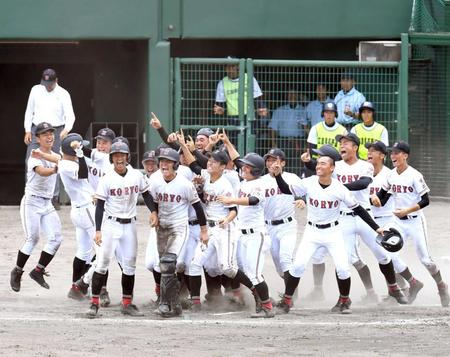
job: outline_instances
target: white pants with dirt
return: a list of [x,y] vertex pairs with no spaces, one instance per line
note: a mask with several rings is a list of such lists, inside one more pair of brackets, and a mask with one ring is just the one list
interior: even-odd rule
[[297,221],[294,219],[290,222],[277,225],[272,225],[268,224],[266,225],[271,241],[271,255],[278,274],[282,277],[285,271],[289,271],[291,269],[297,237]]

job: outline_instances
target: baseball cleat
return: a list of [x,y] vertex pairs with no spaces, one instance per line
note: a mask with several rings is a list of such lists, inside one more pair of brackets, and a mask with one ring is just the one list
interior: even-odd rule
[[107,292],[106,287],[102,287],[99,297],[100,299],[100,306],[103,307],[107,307],[109,306],[111,302],[108,291]]
[[251,315],[251,318],[273,318],[275,315],[273,308],[269,309],[263,306],[259,312],[255,312],[255,313]]
[[412,304],[416,298],[418,293],[424,286],[425,285],[421,282],[417,280],[416,279],[414,283],[410,285],[408,299],[408,304]]
[[80,279],[75,282],[75,284],[84,295],[87,295],[88,293],[89,284],[86,284],[81,277]]
[[17,292],[20,291],[21,285],[21,279],[23,272],[23,270],[17,267],[15,267],[11,272],[10,283],[12,290]]
[[349,297],[346,301],[342,301],[342,300],[343,299],[339,298],[336,304],[331,310],[332,313],[351,314],[352,312],[350,307],[352,302],[351,303],[351,299]]
[[140,311],[139,310],[136,305],[132,304],[129,304],[125,305],[121,304],[121,313],[125,315],[133,316],[134,317],[141,317],[145,315]]
[[408,304],[408,299],[400,289],[395,289],[397,290],[389,290],[389,296],[390,296],[396,299],[399,304]]
[[443,307],[447,307],[448,306],[450,302],[450,298],[448,290],[448,285],[444,283],[442,288],[439,288],[438,290],[441,302],[441,304]]
[[97,304],[91,303],[90,307],[86,314],[86,317],[89,318],[93,318],[97,317],[99,306]]
[[68,297],[75,300],[80,301],[84,300],[85,299],[85,295],[81,292],[80,288],[75,284],[77,283],[73,283],[71,288],[68,293]]
[[45,288],[48,289],[50,288],[48,284],[46,282],[44,278],[44,275],[48,276],[48,273],[45,272],[45,269],[40,269],[42,270],[38,271],[35,269],[33,269],[29,274],[30,277],[40,285]]

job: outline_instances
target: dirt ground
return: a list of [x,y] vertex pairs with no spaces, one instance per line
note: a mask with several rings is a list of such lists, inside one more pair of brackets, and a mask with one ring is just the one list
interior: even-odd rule
[[[46,290],[37,285],[27,274],[37,262],[40,249],[36,249],[25,268],[21,291],[17,294],[9,288],[9,274],[14,265],[17,252],[23,241],[23,236],[18,207],[4,206],[0,208],[1,235],[0,256],[0,302],[0,355],[5,356],[143,356],[153,355],[176,356],[207,356],[332,355],[359,356],[448,355],[450,350],[450,309],[441,307],[434,282],[419,262],[410,243],[401,251],[412,272],[426,284],[413,306],[400,306],[391,302],[377,305],[365,306],[360,302],[364,287],[354,270],[352,282],[353,315],[336,315],[329,312],[338,295],[332,264],[328,260],[325,278],[326,300],[320,303],[308,302],[302,299],[312,288],[312,273],[310,268],[299,287],[299,296],[290,314],[277,316],[273,319],[256,320],[248,318],[253,309],[250,297],[247,310],[234,311],[228,307],[215,311],[204,311],[198,314],[185,313],[179,318],[164,321],[154,314],[150,301],[154,296],[153,276],[143,266],[147,236],[146,229],[147,215],[145,207],[139,207],[139,252],[134,301],[146,315],[142,318],[128,318],[120,314],[120,271],[115,264],[111,269],[109,284],[112,306],[101,310],[101,317],[93,320],[82,318],[90,303],[70,300],[66,296],[71,284],[71,268],[75,245],[74,231],[69,216],[70,207],[64,206],[60,212],[64,239],[60,250],[48,269],[51,275],[47,280],[51,288]],[[432,256],[441,268],[443,277],[450,281],[450,245],[447,222],[450,202],[433,202],[426,210],[429,232],[429,245]],[[265,275],[273,297],[277,299],[282,289],[282,281],[276,274],[270,256],[266,256]],[[363,246],[363,255],[370,266],[376,290],[381,299],[386,295],[386,288],[375,260]],[[300,227],[304,224],[304,212],[298,212]],[[303,229],[299,228],[299,240]]]

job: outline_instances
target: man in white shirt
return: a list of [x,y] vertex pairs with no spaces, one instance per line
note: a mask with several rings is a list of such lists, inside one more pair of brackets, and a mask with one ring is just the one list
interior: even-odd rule
[[[75,119],[75,117],[69,92],[58,85],[58,80],[56,72],[52,69],[46,69],[42,74],[41,83],[32,87],[29,97],[25,114],[24,123],[25,134],[24,141],[27,146],[26,161],[27,161],[32,150],[38,148],[35,133],[37,125],[42,122],[47,122],[52,125],[55,130],[55,138],[52,150],[57,153],[60,151],[61,141],[72,129]],[[56,181],[52,203],[59,209],[59,204],[57,199],[59,195],[59,180]]]

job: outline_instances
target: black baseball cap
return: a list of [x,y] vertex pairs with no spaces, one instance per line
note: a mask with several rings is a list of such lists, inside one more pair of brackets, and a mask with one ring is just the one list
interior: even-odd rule
[[203,135],[209,138],[209,136],[210,136],[215,133],[214,132],[212,129],[208,128],[202,128],[197,132],[196,136]]
[[370,143],[369,142],[365,144],[365,147],[368,149],[372,148],[377,151],[383,153],[385,156],[387,153],[387,148],[385,144],[383,142],[379,141],[375,141]]
[[222,164],[227,165],[230,160],[230,158],[226,151],[222,150],[216,150],[214,151],[209,153],[206,155],[210,158],[212,158],[216,161],[221,163]]
[[112,143],[119,142],[123,142],[127,144],[129,146],[130,146],[129,141],[126,137],[120,136],[116,137],[112,140]]
[[45,132],[50,131],[54,132],[55,130],[55,128],[49,123],[45,122],[41,122],[36,126],[35,135],[39,135]]
[[286,160],[286,156],[283,150],[282,150],[278,148],[272,148],[263,156],[264,160],[266,160],[270,157],[279,158],[279,159],[284,161]]
[[343,71],[341,75],[341,79],[354,79],[354,75],[351,71],[347,70]]
[[312,149],[312,152],[320,156],[325,156],[329,157],[335,161],[339,161],[342,159],[337,149],[331,145],[330,144],[326,144],[319,147],[321,148],[316,148]]
[[155,151],[153,150],[149,151],[146,151],[143,155],[142,162],[150,161],[154,161],[158,160],[156,158]]
[[346,139],[353,142],[358,146],[360,145],[360,140],[356,134],[352,133],[349,133],[345,135],[336,135],[336,137],[335,138],[337,142],[339,142],[343,139]]
[[50,69],[45,69],[42,74],[41,80],[41,84],[45,86],[52,84],[56,81],[57,77],[57,76],[56,72],[52,69],[48,68]]
[[103,128],[99,130],[95,139],[101,139],[113,142],[113,141],[116,137],[116,136],[113,130],[109,128]]
[[399,151],[408,154],[410,153],[410,148],[409,144],[403,141],[398,141],[397,143],[396,141],[390,149],[392,151]]

